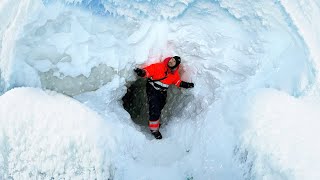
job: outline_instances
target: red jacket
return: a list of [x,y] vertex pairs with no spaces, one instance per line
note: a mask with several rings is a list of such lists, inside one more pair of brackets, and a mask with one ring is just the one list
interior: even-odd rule
[[[153,80],[164,79],[162,80],[159,81],[161,82],[168,85],[174,84],[175,85],[178,87],[180,87],[180,86],[181,81],[178,69],[179,71],[180,63],[177,68],[173,71],[168,67],[168,64],[169,60],[173,57],[167,57],[163,62],[152,64],[144,68],[143,68],[146,72],[146,73],[145,77]],[[165,79],[162,78],[166,77]]]

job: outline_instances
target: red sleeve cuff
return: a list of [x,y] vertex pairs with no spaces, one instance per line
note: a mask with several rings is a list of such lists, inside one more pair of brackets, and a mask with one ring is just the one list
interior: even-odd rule
[[149,73],[146,69],[144,69],[146,73],[147,74],[143,77],[148,78],[150,74]]
[[174,84],[178,87],[180,87],[181,80],[179,80]]

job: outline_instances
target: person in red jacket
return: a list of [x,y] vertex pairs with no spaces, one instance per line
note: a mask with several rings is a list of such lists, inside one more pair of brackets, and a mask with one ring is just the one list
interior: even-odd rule
[[162,139],[162,136],[159,130],[160,126],[160,119],[161,111],[166,103],[167,91],[168,87],[173,84],[178,87],[187,88],[193,88],[195,84],[186,82],[180,80],[179,70],[181,59],[178,55],[173,57],[169,57],[165,58],[163,62],[152,64],[148,66],[141,69],[136,67],[134,70],[137,75],[144,78],[147,78],[146,90],[148,99],[149,109],[149,127],[151,132],[156,139]]

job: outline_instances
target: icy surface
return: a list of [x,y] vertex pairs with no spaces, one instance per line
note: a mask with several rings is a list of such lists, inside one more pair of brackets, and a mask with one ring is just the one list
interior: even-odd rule
[[[318,0],[241,1],[225,0],[210,1],[205,0],[4,0],[0,2],[0,94],[0,158],[0,179],[64,178],[79,179],[259,179],[320,179],[316,171],[320,168],[319,147],[315,138],[318,137],[319,97],[320,26],[316,23],[320,13],[320,5]],[[157,62],[170,55],[182,56],[181,80],[195,82],[195,88],[190,90],[171,88],[166,109],[170,110],[163,118],[166,123],[161,129],[164,139],[160,141],[153,140],[146,127],[134,124],[129,115],[122,107],[121,100],[130,84],[138,78],[133,74],[133,68]]]
[[112,151],[115,147],[115,141],[112,126],[108,126],[99,115],[80,103],[69,97],[49,91],[43,92],[42,90],[29,88],[17,88],[8,92],[0,97],[0,125],[1,129],[0,140],[1,147],[0,166],[0,179],[36,179],[40,178],[49,179],[53,177],[58,178],[74,179],[80,177],[85,179],[102,178],[110,176],[110,159],[112,155]]
[[316,99],[307,97],[303,98],[296,98],[277,90],[271,89],[261,89],[254,93],[252,97],[248,98],[248,111],[244,113],[244,118],[248,119],[249,121],[246,131],[243,135],[244,139],[244,143],[248,148],[249,153],[248,157],[254,159],[255,176],[259,179],[262,177],[266,179],[319,179],[320,176],[317,170],[320,166],[320,154],[319,156],[320,145],[316,143],[319,126],[318,118],[320,114],[318,110],[320,106],[320,102],[318,98]]

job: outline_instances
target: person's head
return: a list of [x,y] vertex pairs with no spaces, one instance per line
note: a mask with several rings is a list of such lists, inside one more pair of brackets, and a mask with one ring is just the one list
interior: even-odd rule
[[176,69],[174,68],[178,67],[181,62],[181,58],[179,56],[175,56],[171,58],[168,63],[168,67],[171,69]]

